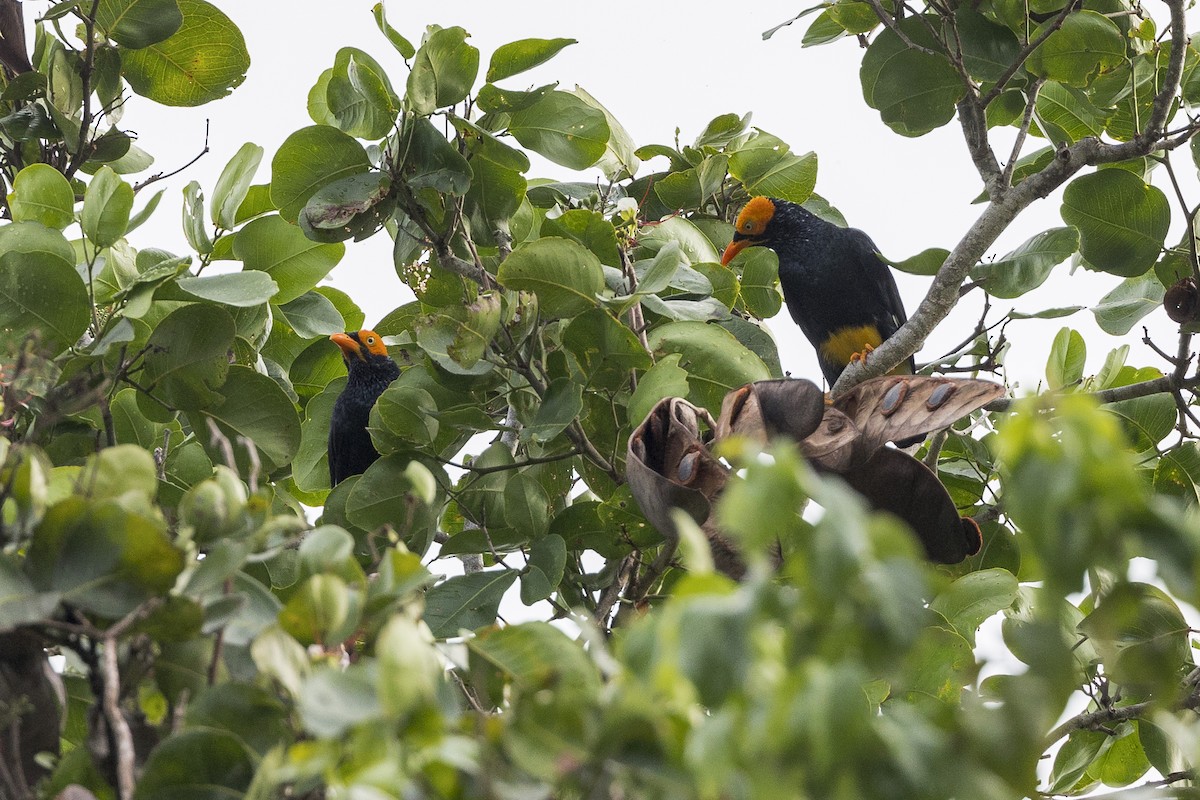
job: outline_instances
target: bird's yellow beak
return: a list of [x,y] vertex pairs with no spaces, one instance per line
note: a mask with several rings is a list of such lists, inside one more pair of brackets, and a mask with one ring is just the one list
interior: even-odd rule
[[353,357],[363,359],[362,349],[358,342],[346,333],[335,333],[330,336],[330,340],[334,342],[342,351],[344,356],[347,360]]
[[724,266],[728,266],[735,256],[745,248],[755,244],[753,240],[749,239],[742,239],[732,241],[725,250],[720,263]]

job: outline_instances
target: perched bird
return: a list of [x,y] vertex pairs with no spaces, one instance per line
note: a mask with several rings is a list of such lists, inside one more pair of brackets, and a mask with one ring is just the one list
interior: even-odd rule
[[[843,228],[821,219],[797,204],[773,198],[753,197],[737,216],[733,240],[723,254],[722,265],[726,265],[746,246],[766,246],[778,255],[780,284],[790,315],[816,349],[821,370],[831,387],[848,363],[864,358],[908,320],[894,278],[869,237],[860,230]],[[913,374],[916,366],[911,356],[891,374]]]
[[379,456],[367,430],[369,414],[376,400],[400,374],[399,368],[389,355],[381,337],[373,331],[364,329],[357,332],[335,333],[329,338],[341,349],[348,368],[348,382],[334,404],[328,442],[328,458],[331,487],[351,476],[363,473]]

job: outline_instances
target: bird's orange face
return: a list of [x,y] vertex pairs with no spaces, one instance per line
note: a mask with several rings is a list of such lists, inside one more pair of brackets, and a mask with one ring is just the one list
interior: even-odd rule
[[388,356],[388,352],[381,336],[368,329],[364,329],[356,332],[336,333],[329,337],[342,351],[345,359],[357,358],[366,362],[368,355]]
[[739,252],[746,247],[755,245],[764,234],[768,225],[775,213],[775,204],[767,197],[755,197],[750,200],[738,215],[733,239],[723,254],[721,264],[727,266]]

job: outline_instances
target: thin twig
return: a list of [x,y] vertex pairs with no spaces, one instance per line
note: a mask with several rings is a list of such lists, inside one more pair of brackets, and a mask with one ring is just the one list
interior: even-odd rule
[[186,170],[197,162],[210,151],[209,144],[209,120],[205,121],[205,135],[203,148],[198,154],[182,166],[177,169],[164,173],[155,173],[144,180],[134,185],[132,190],[135,194],[153,183],[172,177]]

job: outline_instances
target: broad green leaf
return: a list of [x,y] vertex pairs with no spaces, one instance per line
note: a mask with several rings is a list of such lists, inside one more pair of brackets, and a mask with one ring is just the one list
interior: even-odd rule
[[552,318],[571,318],[597,305],[596,295],[604,289],[604,278],[600,262],[595,255],[573,240],[550,237],[518,246],[500,266],[497,277],[504,288],[531,292],[537,296],[542,314]]
[[548,511],[550,500],[545,490],[537,480],[524,472],[515,472],[508,477],[503,489],[504,516],[506,526],[517,530],[522,538],[536,540],[544,536],[548,525]]
[[1083,91],[1054,82],[1047,82],[1039,91],[1035,105],[1037,124],[1046,136],[1057,144],[1071,144],[1089,136],[1099,137],[1103,133],[1109,113],[1095,107]]
[[269,473],[290,463],[294,457],[300,441],[300,423],[292,402],[274,380],[247,367],[229,367],[227,379],[219,389],[223,402],[188,414],[193,429],[214,462],[225,462],[221,442],[215,436],[206,421],[211,420],[232,446],[240,474],[249,475],[250,463],[247,448],[254,445],[263,471]]
[[501,298],[498,292],[483,293],[471,303],[443,307],[417,319],[413,326],[418,345],[442,367],[452,372],[468,371],[475,367],[485,355],[501,324]]
[[556,236],[572,239],[585,246],[595,254],[602,264],[613,267],[619,267],[620,263],[616,234],[613,224],[600,213],[587,209],[569,209],[559,217],[545,219],[542,223],[541,236]]
[[760,319],[768,319],[773,317],[781,310],[782,300],[778,287],[778,257],[774,251],[766,247],[752,247],[735,257],[736,266],[741,270],[741,296],[746,305],[746,310],[752,315]]
[[376,3],[371,9],[377,26],[401,56],[406,60],[412,58],[415,54],[416,50],[410,42],[397,31],[387,22],[383,3]]
[[343,640],[352,633],[360,618],[361,603],[356,594],[341,577],[331,574],[314,574],[304,581],[288,599],[279,615],[279,623],[281,627],[303,645],[321,644],[330,645]]
[[1080,252],[1089,265],[1097,269],[1124,277],[1134,277],[1144,274],[1153,266],[1162,249],[1170,222],[1169,204],[1163,192],[1130,172],[1118,169],[1107,169],[1076,178],[1065,188],[1061,210],[1063,220],[1080,231]]
[[1054,266],[1066,260],[1078,249],[1079,235],[1074,228],[1062,227],[1042,232],[1029,239],[1013,251],[992,262],[978,265],[970,271],[972,279],[981,282],[985,290],[994,297],[1010,299],[1019,297],[1041,285],[1048,277]]
[[719,263],[721,255],[714,243],[691,221],[680,216],[671,216],[652,225],[646,225],[640,230],[638,239],[639,257],[647,257],[657,253],[672,242],[676,243],[691,264],[708,263]]
[[541,154],[553,162],[572,169],[584,169],[593,165],[605,155],[610,136],[610,130],[605,114],[575,95],[560,91],[552,91],[534,105],[511,113],[508,130],[522,145]]
[[801,47],[809,47],[825,44],[847,36],[846,29],[833,19],[832,15],[828,9],[823,12],[810,24],[803,37]]
[[162,41],[175,33],[182,26],[183,18],[176,0],[101,0],[96,8],[96,26],[109,38],[126,48],[141,49]]
[[651,359],[635,333],[604,309],[592,309],[573,319],[563,333],[562,340],[564,346],[576,360],[589,385],[599,387],[617,389],[628,384],[631,370],[642,370],[650,367]]
[[878,17],[870,4],[859,0],[839,0],[828,8],[829,17],[848,33],[855,34],[868,33],[881,24]]
[[1073,386],[1081,380],[1086,359],[1086,345],[1082,336],[1075,330],[1064,327],[1058,333],[1052,343],[1046,369],[1047,384],[1051,390],[1059,390]]
[[684,356],[678,353],[658,359],[656,363],[639,378],[637,387],[629,401],[628,412],[630,423],[636,426],[640,424],[660,400],[667,397],[685,397],[689,395],[688,373],[678,365]]
[[254,307],[266,302],[277,293],[278,287],[269,275],[261,272],[251,271],[243,272],[181,278],[176,281],[176,285],[184,292],[198,298],[221,304],[239,307]]
[[[37,332],[39,346],[56,355],[75,343],[87,328],[90,320],[87,288],[73,265],[73,254],[67,263],[56,245],[57,240],[64,242],[60,234],[37,223],[27,222],[8,225],[9,232],[19,227],[28,230],[33,236],[24,235],[0,237],[0,310],[0,333],[7,342],[16,342],[31,332]],[[34,226],[44,233],[46,249],[28,250],[6,250],[2,244],[9,243],[19,246],[40,247],[35,240],[44,237],[38,230],[29,230],[26,226]]]
[[461,27],[440,28],[431,25],[417,53],[407,83],[406,104],[416,114],[426,116],[441,108],[451,106],[465,99],[477,77],[480,57],[478,49],[466,43],[469,34]]
[[486,78],[488,82],[498,81],[525,71],[547,61],[566,47],[578,41],[564,38],[546,39],[529,38],[510,42],[497,48],[490,60]]
[[198,106],[224,97],[244,81],[250,62],[244,39],[239,29],[222,11],[204,0],[175,0],[184,20],[176,32],[168,38],[140,49],[121,48],[122,74],[136,93],[167,106]]
[[1017,57],[1021,47],[1017,38],[1009,29],[993,23],[971,6],[959,6],[954,14],[955,34],[961,45],[964,66],[971,76],[982,81],[998,81]]
[[219,307],[205,304],[195,304],[179,307],[160,322],[149,339],[145,362],[144,385],[156,396],[173,408],[184,410],[199,410],[220,403],[221,397],[217,391],[225,381],[229,368],[229,357],[236,331],[234,323],[228,312]]
[[1185,503],[1193,507],[1200,505],[1200,445],[1195,442],[1185,442],[1173,448],[1160,458],[1154,472],[1154,490],[1159,493],[1174,495],[1183,499]]
[[269,689],[245,683],[227,682],[208,687],[196,697],[188,699],[185,727],[219,731],[233,735],[247,748],[261,757],[288,735],[289,710],[275,693]]
[[750,194],[769,196],[802,204],[810,197],[815,186],[817,174],[817,155],[811,152],[801,156],[791,153],[788,145],[778,138],[760,130],[757,135],[730,155],[728,167],[730,175],[740,180]]
[[504,674],[520,694],[531,695],[543,690],[563,691],[572,697],[590,698],[600,690],[601,680],[596,665],[581,644],[546,622],[536,621],[486,630],[466,642],[473,655],[481,658]]
[[566,377],[555,378],[550,384],[534,417],[526,427],[521,430],[522,440],[540,443],[549,442],[556,437],[582,413],[582,385]]
[[[909,47],[892,29],[885,29],[873,40],[863,58],[860,74],[866,104],[880,112],[883,122],[895,132],[910,137],[920,136],[946,124],[953,117],[957,103],[965,91],[962,81],[948,59],[940,53],[928,53]],[[910,16],[900,22],[900,28],[912,43],[936,51],[941,49],[918,18]]]
[[905,273],[926,276],[936,275],[948,256],[950,252],[943,248],[929,248],[907,259],[897,262],[884,259],[889,265]]
[[300,212],[311,197],[323,187],[345,177],[366,172],[371,168],[370,160],[361,144],[346,134],[331,126],[317,125],[303,128],[293,133],[283,142],[273,158],[270,195],[282,218],[291,223],[295,223]]
[[182,206],[182,225],[186,239],[193,250],[203,256],[213,252],[214,244],[206,228],[206,219],[204,209],[204,195],[198,181],[191,181],[183,190],[184,200]]
[[522,602],[528,605],[550,597],[557,588],[562,579],[567,555],[565,542],[562,537],[556,534],[550,534],[535,541],[530,549],[527,571],[521,577],[521,587],[520,591]]
[[0,632],[6,631],[15,626],[38,621],[53,613],[59,602],[61,595],[57,592],[39,592],[31,580],[14,561],[5,555],[0,555],[0,621]]
[[370,414],[369,427],[378,451],[383,454],[426,447],[436,439],[439,429],[436,402],[430,393],[417,387],[393,383],[378,399]]
[[395,206],[395,199],[391,193],[392,180],[385,172],[371,171],[340,178],[324,186],[311,196],[298,216],[298,224],[306,237],[320,243],[338,243],[352,238],[358,242],[372,235],[387,222]]
[[337,127],[351,136],[364,139],[381,139],[392,130],[399,108],[399,100],[391,86],[384,68],[364,51],[351,47],[342,47],[336,54],[334,66],[325,85],[326,110]]
[[328,440],[333,406],[347,379],[343,377],[331,382],[317,395],[308,401],[304,409],[305,417],[301,427],[301,438],[292,467],[292,478],[302,491],[315,492],[329,489]]
[[1150,765],[1138,736],[1136,726],[1127,722],[1119,726],[1116,734],[1108,737],[1106,744],[1088,773],[1108,786],[1120,787],[1127,786],[1143,776],[1149,770]]
[[298,228],[276,215],[254,219],[238,232],[233,245],[234,255],[243,262],[245,270],[263,270],[279,285],[279,292],[272,298],[274,303],[282,305],[295,300],[311,290],[341,259],[345,252],[345,245],[340,243],[317,243],[306,238]]
[[148,503],[154,499],[158,488],[155,463],[149,451],[132,444],[121,444],[106,448],[88,458],[78,476],[78,485],[85,488],[79,494],[93,500],[115,499],[130,495]]
[[488,83],[481,87],[476,97],[479,108],[484,111],[501,113],[521,110],[529,107],[541,100],[549,92],[557,88],[559,82],[554,82],[527,91],[507,90]]
[[80,222],[84,235],[97,248],[109,247],[124,235],[128,226],[134,198],[132,187],[106,166],[100,169],[92,179],[85,192]]
[[229,797],[243,794],[249,786],[255,772],[255,760],[244,744],[231,733],[206,728],[180,731],[167,738],[152,751],[142,770],[133,796],[134,800],[175,800],[182,797],[203,798]]
[[1079,623],[1079,630],[1089,637],[1104,660],[1106,672],[1121,683],[1170,693],[1178,691],[1178,672],[1190,662],[1189,627],[1177,605],[1166,593],[1156,587],[1141,583],[1120,583],[1101,598],[1096,608]]
[[310,291],[285,304],[276,307],[283,322],[290,326],[296,335],[303,339],[312,339],[327,336],[350,329],[336,308],[330,300],[318,292]]
[[412,190],[431,188],[441,193],[463,195],[470,188],[473,174],[471,166],[455,146],[427,119],[420,118],[413,121],[409,134],[411,136],[406,164],[406,182]]
[[399,614],[392,617],[381,630],[375,643],[375,654],[380,666],[377,686],[381,704],[393,718],[403,718],[425,706],[436,707],[440,689],[444,684],[444,664],[441,653],[435,646],[425,626],[418,621]]
[[1105,410],[1117,416],[1135,452],[1144,452],[1152,449],[1172,432],[1176,423],[1177,411],[1173,398],[1169,394],[1164,393],[1109,403],[1103,406]]
[[1017,597],[1018,585],[1017,578],[1005,569],[987,569],[968,574],[956,580],[948,587],[940,592],[930,604],[930,608],[939,613],[969,642],[973,644],[979,626],[991,616],[1011,606]]
[[1049,791],[1057,793],[1066,792],[1073,788],[1086,774],[1109,737],[1105,732],[1086,730],[1073,731],[1056,754],[1053,767],[1049,777]]
[[665,324],[650,331],[647,339],[656,361],[671,354],[681,355],[679,366],[687,371],[687,381],[690,387],[689,400],[708,409],[712,414],[719,414],[722,401],[728,392],[749,382],[768,379],[771,375],[764,363],[725,330],[717,326],[705,323],[684,321]]
[[570,92],[593,108],[599,110],[604,116],[609,132],[605,152],[594,165],[611,181],[619,181],[632,177],[638,170],[641,160],[635,155],[636,146],[631,136],[616,118],[600,102],[581,87],[577,86]]
[[73,223],[75,196],[70,184],[61,172],[47,164],[38,163],[24,168],[16,176],[13,182],[13,190],[8,197],[13,222],[36,222],[60,230]]
[[1138,321],[1160,307],[1166,290],[1154,274],[1148,273],[1140,277],[1126,279],[1102,298],[1098,304],[1092,307],[1097,323],[1102,330],[1114,336],[1123,336],[1129,332]]
[[467,575],[451,577],[429,589],[426,595],[424,619],[435,637],[441,639],[457,636],[461,629],[474,630],[495,623],[500,601],[506,591],[516,580],[519,573],[514,570],[492,570]]
[[166,595],[184,567],[183,553],[171,545],[163,520],[128,511],[119,500],[90,502],[78,497],[69,497],[50,508],[37,530],[28,552],[28,572],[37,588],[61,592],[63,600],[78,608],[112,619],[120,618],[151,597]]
[[262,147],[248,141],[241,146],[222,171],[214,188],[211,203],[211,221],[215,226],[227,230],[233,230],[239,222],[238,211],[247,196],[264,152]]
[[[402,453],[383,457],[372,465],[354,485],[346,502],[346,514],[351,523],[366,530],[372,530],[386,524],[391,525],[414,552],[423,553],[431,541],[441,510],[442,499],[429,505],[419,499],[418,487],[407,470],[410,458]],[[443,472],[441,479],[446,480]]]
[[[1053,32],[1030,56],[1025,67],[1035,75],[1070,86],[1085,87],[1098,72],[1114,67],[1124,61],[1126,54],[1124,38],[1116,24],[1101,14],[1090,10],[1080,10],[1068,15],[1059,29]],[[1030,41],[1037,40],[1045,29],[1056,23],[1049,21],[1030,35]]]

